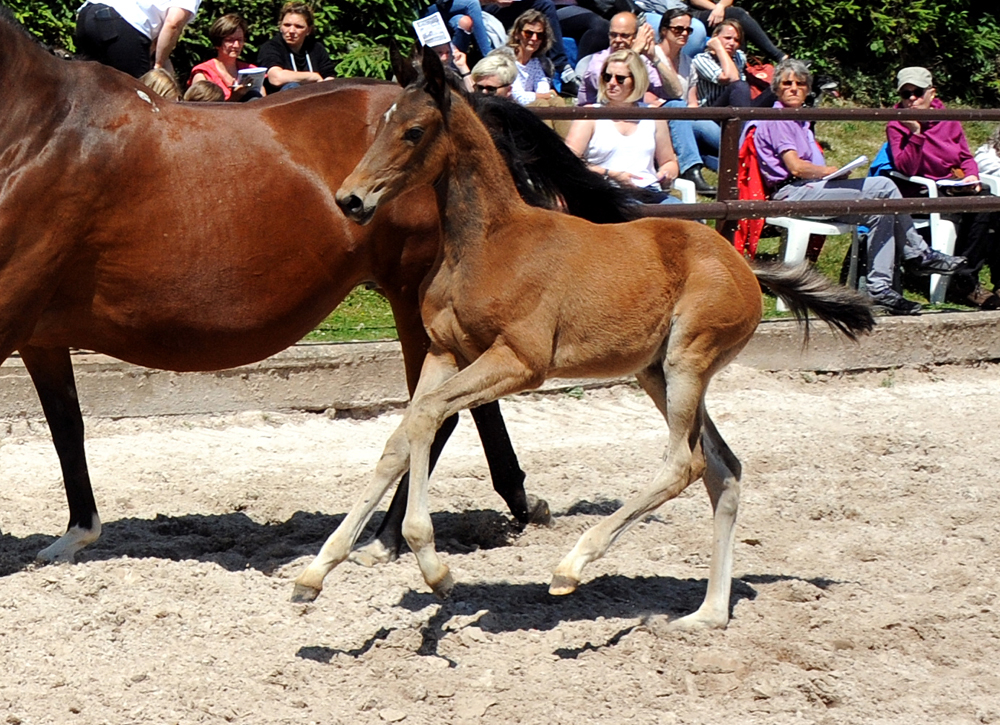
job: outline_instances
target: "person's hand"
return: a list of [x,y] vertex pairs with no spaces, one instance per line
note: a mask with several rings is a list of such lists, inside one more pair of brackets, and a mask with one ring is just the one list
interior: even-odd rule
[[625,186],[635,186],[633,179],[641,178],[637,175],[626,171],[616,171],[608,170],[607,176],[620,185]]
[[900,123],[905,127],[912,133],[916,134],[921,132],[921,122],[914,120],[904,120]]
[[652,27],[649,23],[644,23],[637,33],[635,38],[632,43],[631,49],[638,54],[647,56],[651,60],[655,60],[655,33]]
[[714,53],[718,58],[727,54],[726,50],[719,36],[712,36],[706,43],[706,48]]
[[713,27],[722,21],[725,16],[725,8],[716,5],[708,17],[708,23],[709,27]]
[[453,46],[451,51],[453,63],[458,71],[463,75],[468,74],[470,70],[467,64],[467,55]]

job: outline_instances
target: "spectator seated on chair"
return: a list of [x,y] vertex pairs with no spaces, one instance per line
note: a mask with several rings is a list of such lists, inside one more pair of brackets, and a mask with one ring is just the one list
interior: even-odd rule
[[555,73],[559,76],[562,86],[561,90],[563,94],[572,97],[578,93],[578,79],[566,53],[556,7],[552,0],[498,0],[498,2],[483,4],[483,10],[499,19],[505,28],[513,29],[519,17],[527,11],[534,11],[544,16],[549,26],[547,41],[548,47],[547,52]]
[[553,68],[552,63],[546,55],[552,44],[552,28],[544,14],[534,10],[528,10],[517,18],[509,33],[507,46],[494,52],[504,53],[513,58],[517,72],[511,91],[512,98],[523,106],[537,101],[554,97],[556,93],[552,90],[551,79]]
[[178,101],[181,97],[181,91],[180,86],[173,74],[162,68],[158,68],[149,71],[138,79],[142,83],[155,93],[167,100]]
[[[823,180],[838,169],[827,164],[807,121],[751,121],[744,133],[755,148],[762,179],[772,200],[793,201],[877,199],[897,199],[902,197],[894,183],[883,177]],[[921,306],[904,298],[893,286],[896,261],[902,256],[914,271],[926,274],[952,274],[964,264],[964,258],[945,255],[931,249],[913,227],[912,219],[907,215],[872,215],[833,218],[867,226],[868,292],[874,304],[895,315],[919,314]],[[776,68],[772,89],[778,98],[775,108],[801,108],[813,80],[809,71],[802,61],[787,59]]]
[[[574,120],[566,137],[566,144],[587,163],[588,167],[623,187],[635,187],[646,192],[636,197],[644,201],[656,203],[670,203],[678,201],[666,191],[678,174],[677,160],[671,144],[669,130],[665,121],[648,119],[638,121],[632,120],[600,119],[600,120]],[[614,51],[606,58],[599,83],[598,98],[610,108],[636,107],[649,84],[645,67],[639,56],[629,49]]]
[[714,27],[712,36],[706,46],[707,50],[695,56],[692,62],[692,80],[688,92],[688,106],[693,107],[770,107],[775,102],[775,95],[770,91],[765,91],[753,99],[750,86],[746,79],[746,56],[740,48],[743,43],[743,29],[736,20],[724,20]]
[[630,12],[619,12],[611,18],[608,34],[609,47],[592,55],[582,80],[577,98],[577,105],[594,104],[598,99],[598,89],[600,77],[607,58],[613,52],[625,49],[631,49],[641,57],[649,80],[649,87],[644,100],[651,104],[660,99],[674,97],[664,91],[659,74],[655,70],[653,62],[656,58],[655,51],[655,35],[653,30],[647,23],[640,27],[636,16]]
[[517,75],[517,68],[513,59],[503,53],[496,53],[487,56],[478,62],[471,70],[471,77],[474,92],[486,95],[496,95],[501,97],[510,98],[512,85]]
[[[684,52],[691,33],[692,21],[690,13],[685,9],[673,9],[664,14],[658,29],[659,42],[654,48],[654,66],[662,82],[665,96],[671,98],[665,105],[673,107],[685,107],[692,61]],[[709,185],[702,175],[702,169],[706,166],[717,171],[721,131],[719,124],[707,119],[693,120],[670,120],[668,124],[681,171],[680,178],[694,182],[697,193],[713,197],[717,192],[717,188]]]
[[287,90],[302,85],[331,79],[335,74],[335,66],[323,45],[314,39],[314,14],[311,6],[299,0],[291,0],[283,5],[279,14],[279,32],[260,46],[256,65],[268,69],[264,88],[269,93],[279,90]]
[[[216,56],[193,67],[188,82],[189,87],[196,81],[209,81],[218,85],[223,92],[225,100],[229,100],[238,86],[238,71],[258,67],[252,64],[238,60],[249,32],[246,21],[238,14],[226,14],[213,22],[208,32],[208,37],[216,50]],[[252,97],[259,97],[263,94],[244,88],[239,100],[248,100]]]
[[692,18],[692,33],[689,45],[684,52],[691,57],[705,50],[709,31],[713,31],[722,20],[735,20],[743,27],[747,40],[752,43],[769,58],[779,61],[788,56],[784,51],[780,50],[753,17],[745,10],[733,6],[731,0],[724,3],[711,0],[691,0],[687,3],[682,0],[634,0],[634,5],[646,12],[647,21],[656,27],[662,22],[661,17],[673,10],[679,9],[687,11]]
[[975,160],[981,173],[996,176],[1000,176],[1000,125],[993,132],[986,143],[980,146],[975,153]]
[[[988,195],[979,182],[979,168],[969,148],[961,123],[953,120],[929,121],[889,121],[886,131],[891,162],[894,169],[907,176],[919,176],[938,181],[960,182],[960,186],[939,187],[939,192]],[[1000,222],[1000,212],[981,212],[941,216],[953,220],[957,228],[956,253],[967,258],[969,266],[960,273],[953,276],[948,288],[947,299],[953,302],[989,309],[1000,309],[1000,240],[994,230]],[[930,71],[921,67],[906,67],[897,73],[897,89],[901,98],[894,108],[913,109],[944,109],[944,104],[937,98]],[[983,289],[978,280],[978,273],[985,263],[989,265],[993,292]]]
[[192,83],[183,96],[184,102],[225,102],[225,97],[223,91],[217,84],[209,81],[200,80]]

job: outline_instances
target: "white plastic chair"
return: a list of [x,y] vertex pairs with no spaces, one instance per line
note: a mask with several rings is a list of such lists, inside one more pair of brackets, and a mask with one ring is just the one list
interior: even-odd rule
[[671,189],[678,192],[682,203],[697,203],[696,187],[694,182],[686,179],[675,178],[672,183]]
[[[787,239],[783,257],[784,263],[794,265],[801,264],[805,259],[811,235],[827,236],[844,234],[852,231],[857,234],[855,225],[825,220],[816,220],[788,217],[769,217],[764,220],[766,224],[787,229]],[[777,298],[777,311],[788,311],[787,307],[781,298]],[[856,254],[856,239],[852,249],[852,254]]]
[[[957,238],[957,229],[952,221],[942,218],[941,213],[930,213],[926,217],[918,216],[913,217],[915,229],[929,228],[930,234],[930,246],[935,250],[948,255],[953,255]],[[894,170],[889,172],[890,177],[904,180],[916,185],[923,186],[927,191],[928,198],[935,198],[939,197],[937,182],[929,178],[917,176],[907,176]],[[929,302],[940,305],[945,299],[949,277],[940,275],[930,275],[930,283]]]

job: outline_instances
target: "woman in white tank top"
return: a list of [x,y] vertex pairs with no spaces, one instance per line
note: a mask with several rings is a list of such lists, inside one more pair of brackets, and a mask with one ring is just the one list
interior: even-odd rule
[[[566,138],[567,145],[595,171],[623,186],[635,186],[658,192],[663,190],[662,201],[675,200],[665,193],[679,172],[666,121],[649,119],[638,121],[602,119],[598,120],[578,120],[573,122]],[[605,61],[599,81],[598,98],[611,107],[629,107],[637,105],[648,87],[648,76],[640,57],[630,49],[612,52]]]

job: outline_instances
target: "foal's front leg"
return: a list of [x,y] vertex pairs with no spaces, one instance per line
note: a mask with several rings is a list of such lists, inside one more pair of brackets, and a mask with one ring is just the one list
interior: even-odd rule
[[416,557],[425,581],[439,597],[446,597],[454,584],[448,567],[440,561],[434,546],[434,534],[428,504],[428,488],[430,448],[434,435],[441,422],[458,411],[495,400],[504,395],[523,390],[540,381],[511,350],[501,346],[491,348],[468,367],[458,373],[453,355],[433,348],[427,355],[418,388],[405,423],[411,452],[410,489],[402,531]]
[[314,601],[321,591],[325,576],[347,557],[385,492],[403,476],[409,466],[409,448],[405,432],[408,409],[401,424],[391,436],[377,465],[374,477],[336,530],[327,540],[316,557],[296,580],[292,597],[292,601],[303,602]]

